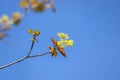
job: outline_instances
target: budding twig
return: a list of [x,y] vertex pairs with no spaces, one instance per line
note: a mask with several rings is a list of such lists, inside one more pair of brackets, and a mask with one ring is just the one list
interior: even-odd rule
[[27,56],[29,56],[33,48],[36,38],[36,36],[33,36],[32,40],[32,44],[28,53]]
[[37,57],[42,56],[50,53],[52,52],[47,52],[45,53],[40,54],[29,56],[27,57],[29,58]]
[[17,60],[7,64],[2,66],[0,66],[0,69],[2,69],[10,66],[17,63],[22,61],[26,59],[28,57],[26,56],[24,57],[23,57]]
[[29,51],[26,56],[23,57],[19,59],[9,63],[2,66],[0,66],[0,69],[4,69],[5,68],[13,65],[17,63],[25,60],[25,59],[37,57],[45,55],[49,53],[50,53],[52,52],[48,52],[40,54],[30,56],[30,52],[31,53],[34,46],[35,41],[36,37],[34,35],[33,38],[35,40],[32,40],[32,44]]
[[0,69],[2,69],[10,66],[22,61],[29,58],[33,58],[43,56],[50,53],[51,52],[45,52],[47,53],[38,54],[30,56],[25,56],[17,60],[7,64],[2,66],[0,66]]

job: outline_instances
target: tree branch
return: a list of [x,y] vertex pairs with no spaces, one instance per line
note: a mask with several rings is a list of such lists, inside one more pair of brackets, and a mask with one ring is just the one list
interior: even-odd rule
[[[0,66],[0,69],[2,69],[12,65],[22,61],[26,59],[26,57],[27,59],[30,54],[33,48],[35,40],[34,42],[33,40],[29,51],[26,56],[23,57],[17,60],[7,64],[2,66]],[[33,39],[37,38],[33,36]]]
[[17,60],[7,64],[2,66],[0,66],[0,69],[2,69],[10,66],[17,63],[22,61],[26,59],[28,57],[26,56],[24,57],[23,57]]
[[29,56],[25,56],[17,60],[7,64],[2,66],[0,66],[0,69],[2,69],[10,66],[22,61],[29,58],[33,58],[46,55],[47,54],[51,52],[47,52],[45,53],[40,54]]

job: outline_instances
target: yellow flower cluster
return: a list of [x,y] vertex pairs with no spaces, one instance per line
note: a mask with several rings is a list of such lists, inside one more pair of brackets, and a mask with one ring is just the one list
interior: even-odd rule
[[63,32],[58,32],[57,36],[61,39],[65,39],[63,38],[68,39],[69,38],[68,34],[62,33]]
[[[36,12],[41,12],[45,10],[46,9],[55,7],[54,6],[51,2],[53,1],[49,0],[22,0],[19,4],[19,6],[25,8],[26,10],[30,9],[34,9],[32,10]],[[48,6],[49,3],[49,8]],[[46,4],[47,4],[47,5],[46,6]]]
[[29,4],[28,0],[22,0],[19,5],[19,6],[24,8],[27,9],[29,8]]
[[[15,13],[13,13],[12,18],[10,18],[6,15],[3,15],[0,19],[0,27],[1,25],[0,30],[4,32],[4,31],[9,30],[10,30],[12,25],[15,24],[15,25],[19,24],[19,23],[21,19],[21,14],[17,12]],[[5,37],[4,35],[3,37]]]
[[41,33],[37,30],[34,30],[28,29],[28,33],[34,36],[39,36],[40,34]]
[[58,45],[59,45],[63,48],[67,46],[71,46],[72,48],[73,44],[73,40],[60,40],[59,42],[58,40]]
[[15,12],[14,14],[13,12],[12,19],[8,19],[10,18],[6,15],[3,15],[0,19],[0,23],[2,27],[4,24],[4,27],[11,27],[12,24],[18,24],[20,22],[21,18],[21,14],[17,12]]
[[62,33],[58,33],[57,35],[60,39],[60,41],[58,41],[58,45],[59,45],[63,48],[68,46],[72,47],[74,43],[74,41],[70,39],[69,40],[69,35],[61,32]]
[[30,2],[32,9],[36,12],[44,11],[45,10],[45,6],[43,2],[38,1],[34,0],[31,0]]

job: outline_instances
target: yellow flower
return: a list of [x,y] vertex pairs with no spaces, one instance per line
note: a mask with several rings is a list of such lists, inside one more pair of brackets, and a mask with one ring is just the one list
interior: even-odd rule
[[66,46],[62,45],[61,44],[61,48],[64,48]]
[[43,2],[36,2],[33,4],[31,4],[32,8],[35,12],[41,12],[45,10],[45,7]]
[[28,29],[28,33],[32,35],[33,35],[33,31],[30,29]]
[[19,24],[19,23],[21,19],[21,14],[18,12],[17,12],[12,15],[12,19],[14,23],[15,24]]
[[65,34],[61,32],[56,35],[61,39],[65,37]]
[[69,39],[69,38],[68,34],[67,34],[60,32],[56,35],[61,39],[65,39],[63,38],[68,39]]
[[58,45],[60,46],[60,41],[58,41]]
[[4,22],[6,22],[10,19],[9,18],[7,15],[3,15],[1,19],[3,23]]
[[39,36],[40,34],[40,32],[38,30],[34,30],[34,31],[30,29],[28,29],[28,33],[35,36]]
[[61,34],[58,32],[57,36],[60,37]]
[[64,45],[64,40],[61,40],[61,44]]
[[68,40],[64,40],[64,43],[67,47],[68,45]]
[[68,42],[69,46],[73,46],[73,42],[74,44],[73,40],[69,40]]
[[68,40],[60,40],[59,42],[58,40],[58,45],[62,48],[66,47],[66,41]]
[[66,39],[70,39],[69,38],[68,34],[66,34],[64,35]]
[[61,33],[61,38],[64,38],[65,36],[65,34],[63,33]]
[[19,4],[19,6],[24,8],[27,9],[29,8],[29,5],[28,0],[22,0]]
[[34,35],[39,36],[40,34],[41,33],[37,30],[34,30],[33,33]]

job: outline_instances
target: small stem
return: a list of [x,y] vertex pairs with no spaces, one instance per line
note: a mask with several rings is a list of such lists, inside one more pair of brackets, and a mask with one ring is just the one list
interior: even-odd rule
[[36,38],[36,36],[33,36],[32,40],[32,44],[28,53],[27,56],[29,56],[33,48]]
[[45,52],[47,53],[40,54],[29,56],[27,57],[30,58],[37,57],[45,55],[49,53],[52,53],[50,52]]
[[27,55],[28,56],[29,56],[33,48],[35,41],[32,41],[32,44],[30,49]]

